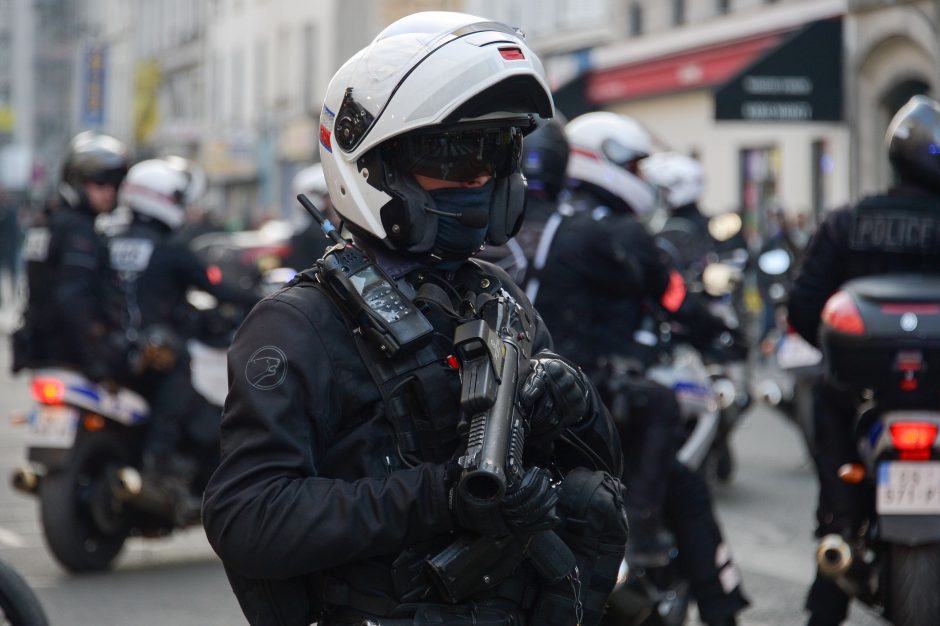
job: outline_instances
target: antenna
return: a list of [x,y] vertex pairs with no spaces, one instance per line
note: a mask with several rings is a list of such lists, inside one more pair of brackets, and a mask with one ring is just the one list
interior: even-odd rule
[[336,228],[331,222],[309,199],[306,195],[301,193],[296,196],[297,199],[307,212],[317,221],[325,235],[331,239],[335,244],[348,244],[339,233]]

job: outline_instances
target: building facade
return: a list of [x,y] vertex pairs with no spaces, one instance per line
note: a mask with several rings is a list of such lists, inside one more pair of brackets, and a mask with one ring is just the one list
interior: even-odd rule
[[650,0],[569,2],[470,0],[468,10],[521,25],[542,58],[556,92],[556,106],[569,117],[591,110],[608,110],[629,115],[644,123],[662,147],[693,154],[702,160],[708,180],[702,204],[709,212],[743,210],[752,231],[759,231],[769,208],[777,205],[791,212],[817,214],[889,185],[890,173],[882,142],[889,118],[913,93],[939,94],[938,1],[870,0]]

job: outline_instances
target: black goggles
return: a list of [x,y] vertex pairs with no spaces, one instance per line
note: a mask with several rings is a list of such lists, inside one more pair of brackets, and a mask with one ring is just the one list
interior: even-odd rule
[[117,169],[107,170],[90,175],[85,178],[86,181],[100,185],[110,185],[116,187],[120,186],[127,173],[127,168],[115,168]]
[[392,140],[385,149],[385,157],[403,171],[441,180],[456,181],[467,181],[485,175],[501,177],[509,175],[518,169],[521,160],[523,131],[516,127],[445,131],[409,134]]

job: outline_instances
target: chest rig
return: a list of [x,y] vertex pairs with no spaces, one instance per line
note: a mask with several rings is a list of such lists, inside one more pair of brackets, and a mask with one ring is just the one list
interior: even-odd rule
[[[461,323],[475,319],[484,302],[502,293],[502,283],[484,264],[473,261],[464,264],[448,277],[436,271],[418,270],[397,281],[398,286],[434,328],[429,340],[414,349],[402,349],[392,355],[358,326],[355,318],[339,306],[350,329],[358,352],[382,398],[383,413],[394,434],[398,460],[407,467],[423,462],[443,462],[453,458],[466,442],[466,425],[461,422],[460,403],[461,383],[453,344],[454,330]],[[322,281],[314,269],[300,275],[312,281],[336,304],[337,298],[330,285]]]

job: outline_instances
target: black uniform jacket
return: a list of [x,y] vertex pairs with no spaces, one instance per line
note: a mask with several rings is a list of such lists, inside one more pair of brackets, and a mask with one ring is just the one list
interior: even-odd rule
[[29,288],[28,307],[25,326],[30,338],[28,365],[32,367],[55,364],[78,367],[93,377],[107,374],[104,337],[118,322],[108,315],[117,295],[111,280],[105,243],[95,230],[95,216],[85,203],[75,206],[65,204],[27,230],[23,249]]
[[904,187],[864,199],[855,207],[836,210],[828,215],[810,242],[789,299],[788,320],[800,335],[815,345],[822,310],[827,300],[844,283],[851,279],[867,275],[900,272],[940,273],[940,196],[910,187]]
[[585,367],[593,366],[598,356],[610,354],[631,354],[634,347],[633,334],[640,324],[644,300],[659,301],[669,286],[671,267],[664,262],[662,254],[644,225],[629,213],[589,204],[587,209],[579,211],[561,223],[554,237],[545,267],[541,271],[539,292],[536,300],[541,314],[552,331],[558,351]]
[[126,306],[130,308],[136,326],[143,328],[153,324],[173,324],[184,307],[187,289],[194,288],[208,292],[221,302],[234,304],[250,308],[260,299],[250,292],[224,283],[210,281],[205,264],[194,254],[184,242],[174,237],[171,231],[160,222],[137,218],[122,232],[113,236],[109,241],[110,263],[125,291]]
[[[249,619],[263,624],[267,617],[262,605],[269,603],[302,616],[318,586],[312,574],[329,574],[362,595],[395,599],[390,573],[392,561],[406,549],[427,540],[448,543],[455,524],[448,506],[442,457],[408,467],[400,457],[393,426],[386,417],[382,397],[362,358],[346,320],[322,288],[311,281],[302,280],[259,302],[240,329],[228,354],[229,391],[222,418],[221,463],[209,482],[204,499],[204,523],[210,542],[225,563],[232,585]],[[605,409],[595,397],[594,414],[571,431],[591,449],[597,463],[559,443],[554,455],[559,466],[597,466],[619,477],[622,463],[619,440]],[[441,358],[426,368],[444,368],[443,383],[425,391],[425,403],[438,408],[434,428],[453,437],[456,431],[460,384],[458,374]],[[456,273],[493,290],[500,282],[519,301],[530,307],[519,289],[500,271],[486,263],[486,272],[469,262]],[[439,316],[428,315],[438,334],[435,341],[446,348],[454,331]],[[533,352],[553,345],[544,325],[538,320]],[[416,281],[426,274],[416,270],[407,277]],[[301,622],[281,615],[283,623]]]

